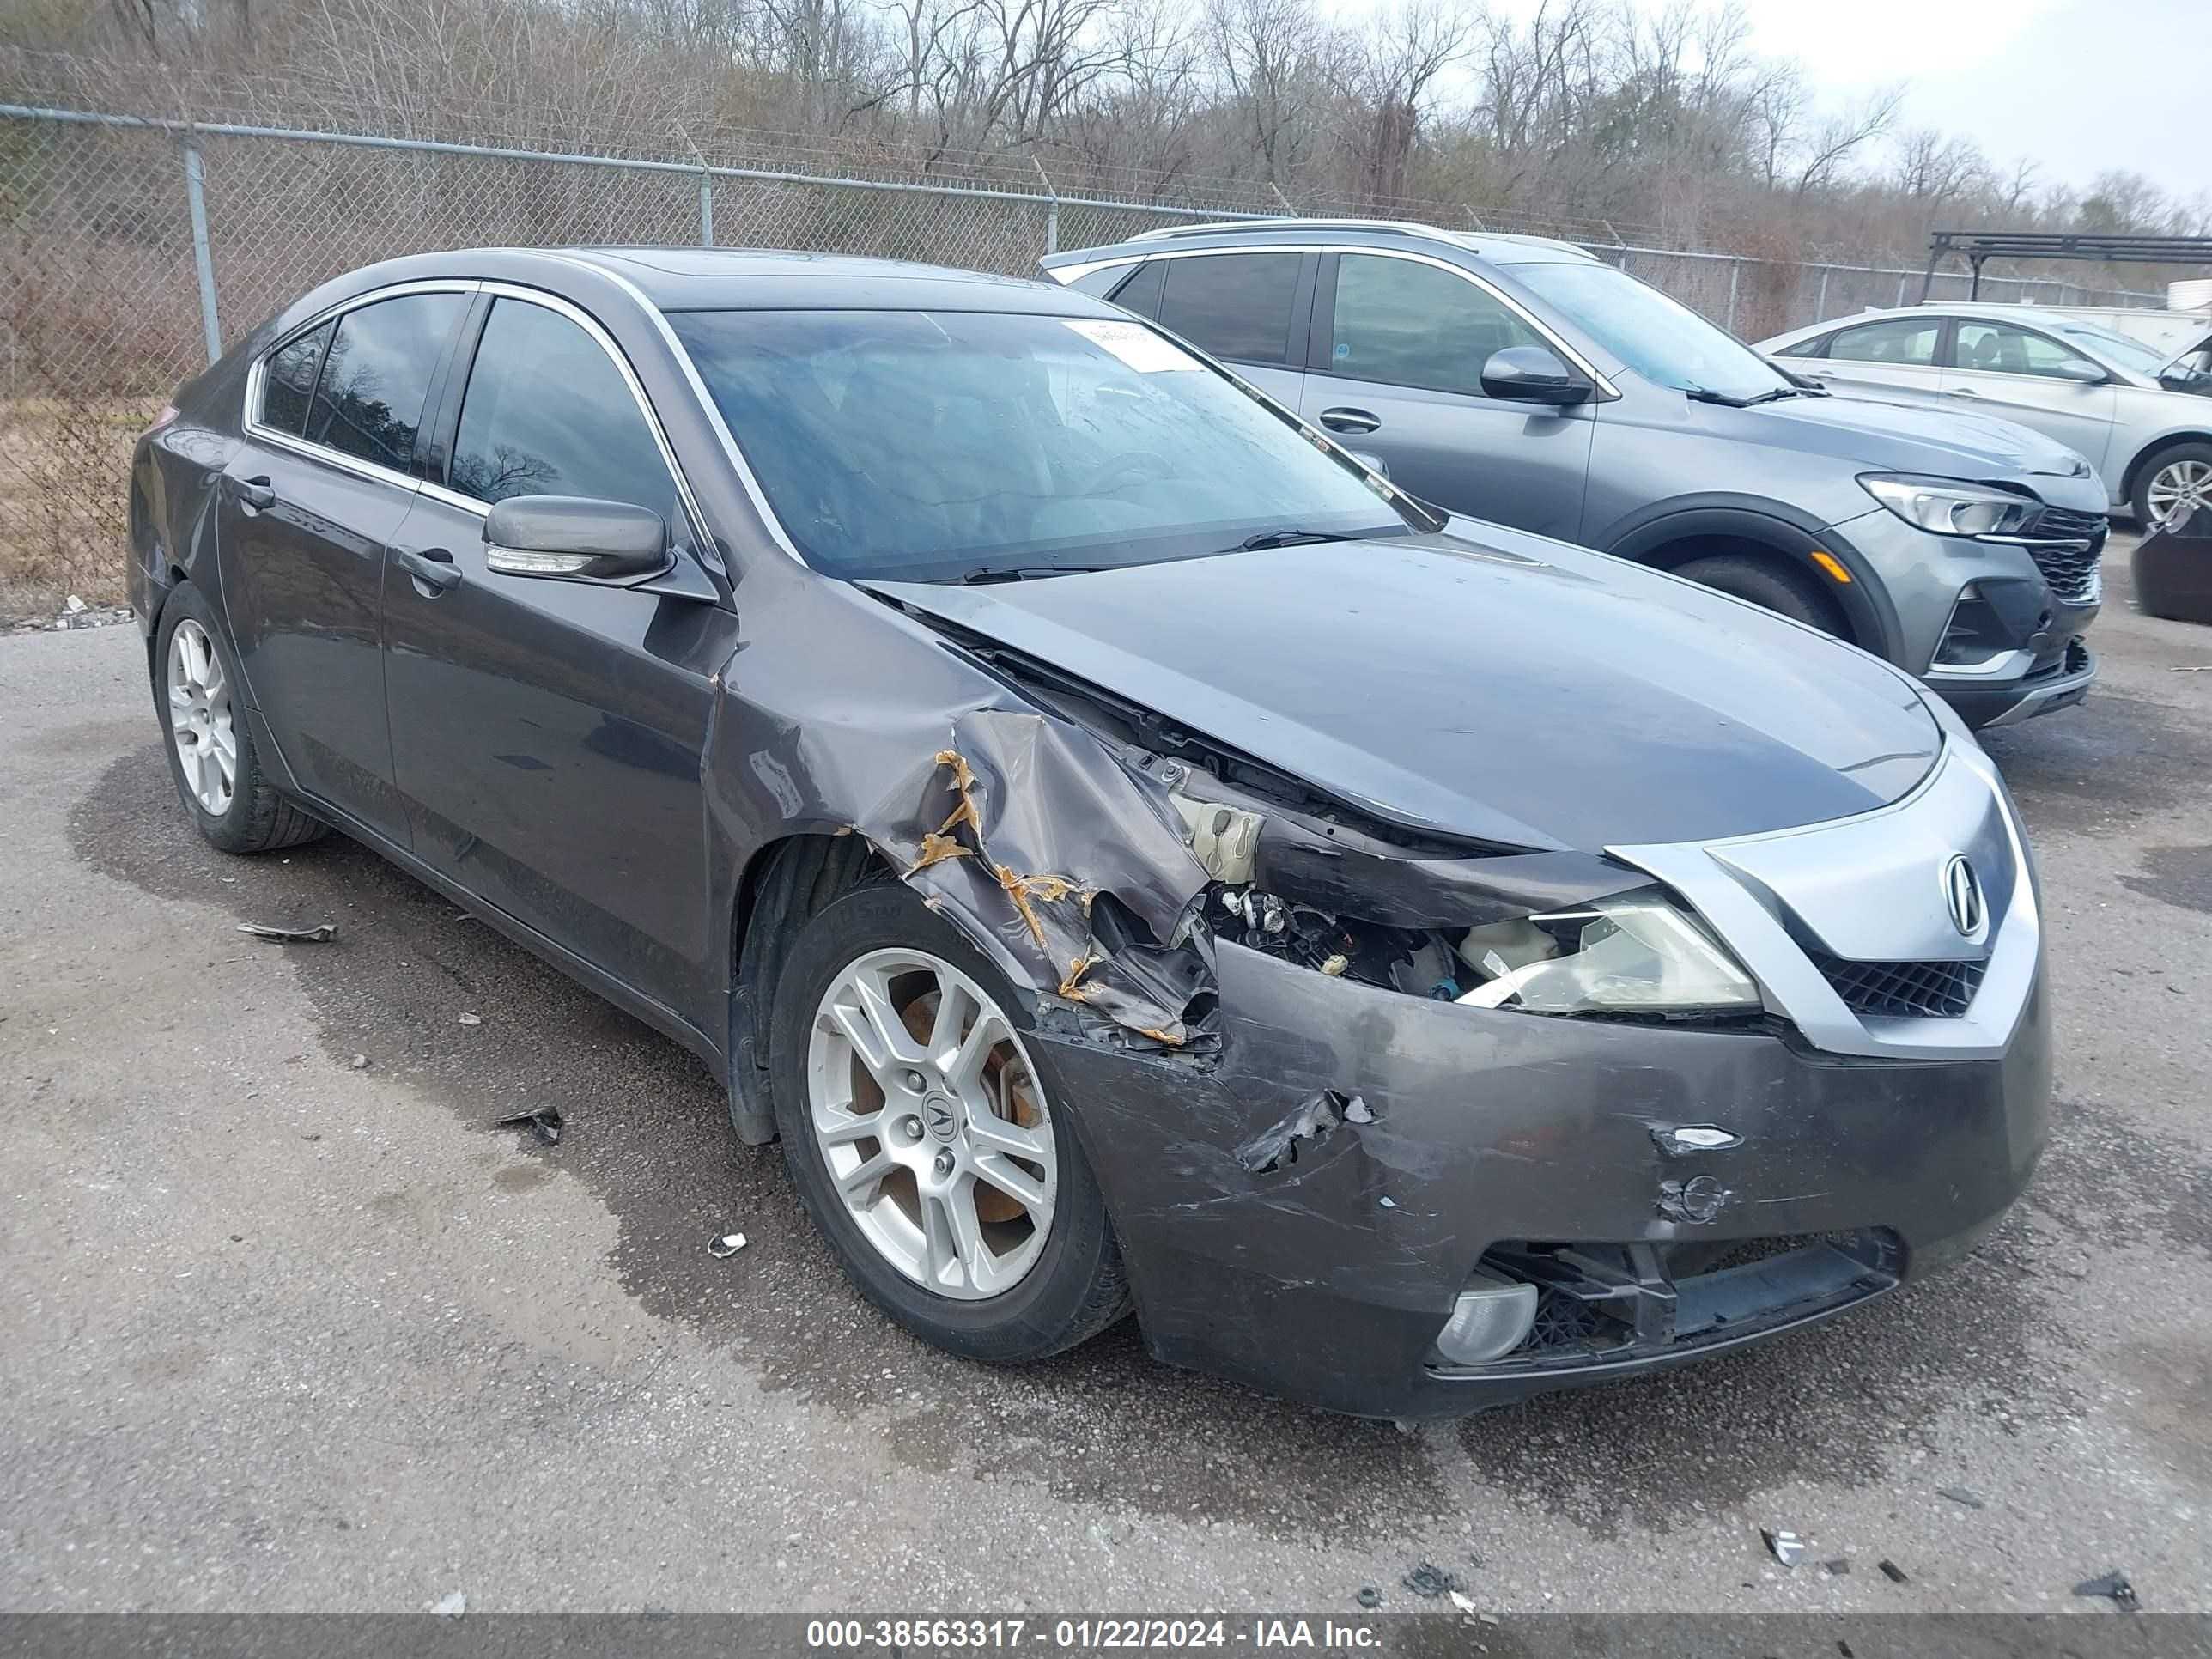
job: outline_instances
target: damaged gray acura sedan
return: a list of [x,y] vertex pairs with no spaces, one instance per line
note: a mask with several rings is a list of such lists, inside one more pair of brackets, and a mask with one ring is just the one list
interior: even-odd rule
[[1352,1413],[1443,1414],[1711,1354],[1868,1302],[1960,1255],[2021,1192],[2045,1139],[2049,1032],[2035,872],[2005,786],[1958,719],[1880,659],[1701,586],[1533,535],[1430,514],[1283,410],[1142,322],[1068,289],[914,266],[802,255],[639,250],[422,255],[342,276],[302,298],[185,386],[134,459],[131,589],[182,805],[216,848],[251,854],[341,830],[690,1048],[724,1079],[738,1134],[782,1144],[798,1195],[862,1292],[908,1330],[962,1356],[1018,1362],[1073,1346],[1133,1310],[1156,1356]]

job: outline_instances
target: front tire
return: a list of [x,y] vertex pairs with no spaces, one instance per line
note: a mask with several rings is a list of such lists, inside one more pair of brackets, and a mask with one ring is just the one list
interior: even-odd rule
[[2191,442],[2174,446],[2154,455],[2138,470],[2130,501],[2138,531],[2146,536],[2193,511],[2212,509],[2212,444]]
[[242,705],[236,664],[212,608],[189,580],[174,588],[162,609],[154,659],[155,699],[173,782],[201,836],[222,852],[252,854],[303,844],[326,833],[327,828],[276,791],[261,766]]
[[1063,1092],[1012,989],[981,955],[904,885],[878,883],[844,895],[811,918],[794,942],[774,995],[770,1059],[777,1124],[797,1194],[858,1289],[893,1320],[933,1345],[965,1358],[998,1363],[1031,1361],[1074,1346],[1115,1322],[1130,1307],[1124,1268],[1102,1194],[1067,1120]]
[[1718,555],[1692,560],[1673,568],[1673,573],[1838,637],[1848,637],[1843,620],[1833,601],[1817,586],[1812,578],[1789,566],[1735,555]]

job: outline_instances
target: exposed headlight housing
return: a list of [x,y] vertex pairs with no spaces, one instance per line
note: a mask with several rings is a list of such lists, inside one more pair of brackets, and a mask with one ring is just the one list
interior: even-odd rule
[[1869,474],[1860,477],[1862,486],[1893,514],[1917,527],[1937,534],[1972,538],[2013,535],[2021,530],[2039,509],[2040,503],[2003,490],[1952,480],[1910,475]]
[[1517,967],[1504,954],[1484,951],[1479,929],[1461,953],[1504,970],[1457,1000],[1468,1005],[1557,1014],[1646,1012],[1665,1014],[1753,1012],[1764,1006],[1759,987],[1746,969],[1698,920],[1662,897],[1628,895],[1528,920],[1558,943],[1558,954],[1528,961],[1526,950],[1516,950]]

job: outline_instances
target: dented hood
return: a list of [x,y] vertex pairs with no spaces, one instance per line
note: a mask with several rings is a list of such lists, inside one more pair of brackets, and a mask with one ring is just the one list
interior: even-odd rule
[[1699,587],[1599,555],[1481,525],[1488,548],[1446,537],[1307,545],[971,587],[872,582],[871,591],[1060,668],[1405,826],[1541,849],[1714,839],[1861,813],[1899,798],[1927,773],[1941,747],[1941,732],[1909,682],[1877,659]]

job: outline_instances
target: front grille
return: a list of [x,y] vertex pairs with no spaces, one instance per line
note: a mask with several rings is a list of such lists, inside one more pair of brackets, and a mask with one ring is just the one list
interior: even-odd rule
[[1846,1006],[1863,1018],[1958,1018],[1966,1014],[1984,975],[1984,964],[1975,962],[1854,962],[1810,952],[1812,959]]
[[2108,529],[2106,515],[2045,507],[2021,532],[2022,538],[2033,541],[2086,542],[2087,546],[2032,545],[2027,549],[2054,595],[2067,604],[2094,603],[2101,594],[2100,560]]

